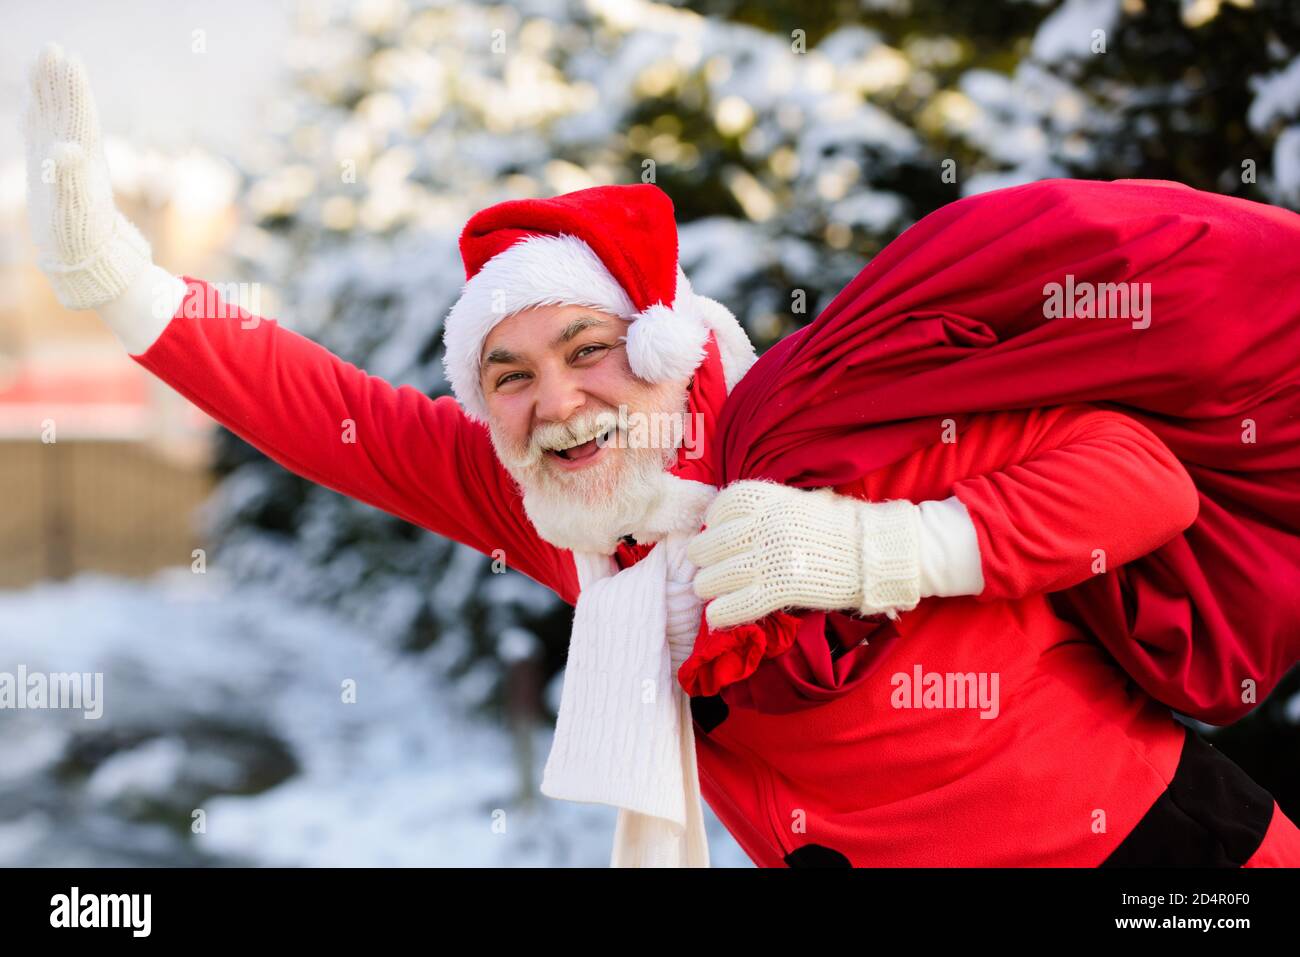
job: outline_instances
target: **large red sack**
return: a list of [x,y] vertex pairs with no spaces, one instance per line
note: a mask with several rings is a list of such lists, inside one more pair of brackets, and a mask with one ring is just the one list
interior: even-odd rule
[[[721,485],[743,478],[766,478],[805,488],[845,483],[937,440],[943,420],[980,412],[1086,402],[1127,413],[1154,431],[1183,462],[1201,494],[1199,518],[1185,533],[1149,555],[1051,596],[1057,611],[1097,637],[1146,692],[1184,714],[1218,725],[1237,720],[1267,695],[1300,655],[1300,214],[1167,182],[1049,180],[968,197],[928,215],[884,249],[810,325],[788,336],[766,352],[727,398],[712,449]],[[1101,283],[1149,283],[1146,319],[1135,300],[1122,317],[1052,316],[1050,306]],[[768,662],[807,676],[810,665],[794,649]]]

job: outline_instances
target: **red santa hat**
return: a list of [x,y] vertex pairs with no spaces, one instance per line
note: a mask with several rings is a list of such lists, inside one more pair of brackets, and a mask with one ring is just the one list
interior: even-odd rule
[[702,361],[709,333],[714,334],[729,391],[755,360],[754,348],[734,315],[717,301],[694,293],[678,261],[678,237],[672,201],[657,185],[636,184],[593,187],[550,198],[505,201],[476,213],[465,226],[459,242],[467,280],[444,325],[444,366],[454,394],[470,418],[487,422],[486,404],[480,381],[481,351],[492,328],[503,319],[529,307],[559,304],[587,305],[632,320],[627,335],[628,364],[637,376],[651,383],[688,377]]

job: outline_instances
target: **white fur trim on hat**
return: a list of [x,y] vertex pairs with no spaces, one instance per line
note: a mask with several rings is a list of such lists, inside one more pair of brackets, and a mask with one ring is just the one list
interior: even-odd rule
[[627,337],[628,359],[633,372],[646,381],[656,382],[688,377],[702,362],[708,331],[715,330],[729,390],[755,359],[753,347],[732,313],[713,300],[695,295],[679,266],[673,307],[656,304],[639,313],[627,294],[586,242],[573,235],[525,237],[491,259],[465,284],[444,325],[444,368],[454,393],[468,416],[486,424],[487,410],[480,378],[482,350],[490,332],[501,320],[530,307],[559,304],[585,305],[631,320]]

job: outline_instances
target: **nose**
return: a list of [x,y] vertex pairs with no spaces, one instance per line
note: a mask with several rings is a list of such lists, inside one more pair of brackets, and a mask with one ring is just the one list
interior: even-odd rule
[[539,377],[535,413],[541,421],[565,422],[586,403],[586,396],[575,377],[562,372],[558,373],[551,372]]

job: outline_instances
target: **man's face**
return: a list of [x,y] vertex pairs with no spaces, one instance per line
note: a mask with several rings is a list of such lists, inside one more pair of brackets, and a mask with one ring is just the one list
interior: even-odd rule
[[653,384],[637,378],[629,366],[624,339],[631,322],[589,306],[557,305],[523,310],[495,325],[482,348],[480,380],[486,401],[491,437],[500,459],[524,491],[525,508],[544,538],[565,548],[592,548],[636,519],[651,503],[659,475],[675,461],[676,447],[665,441],[648,448],[628,447],[628,416],[686,413],[688,380]]

